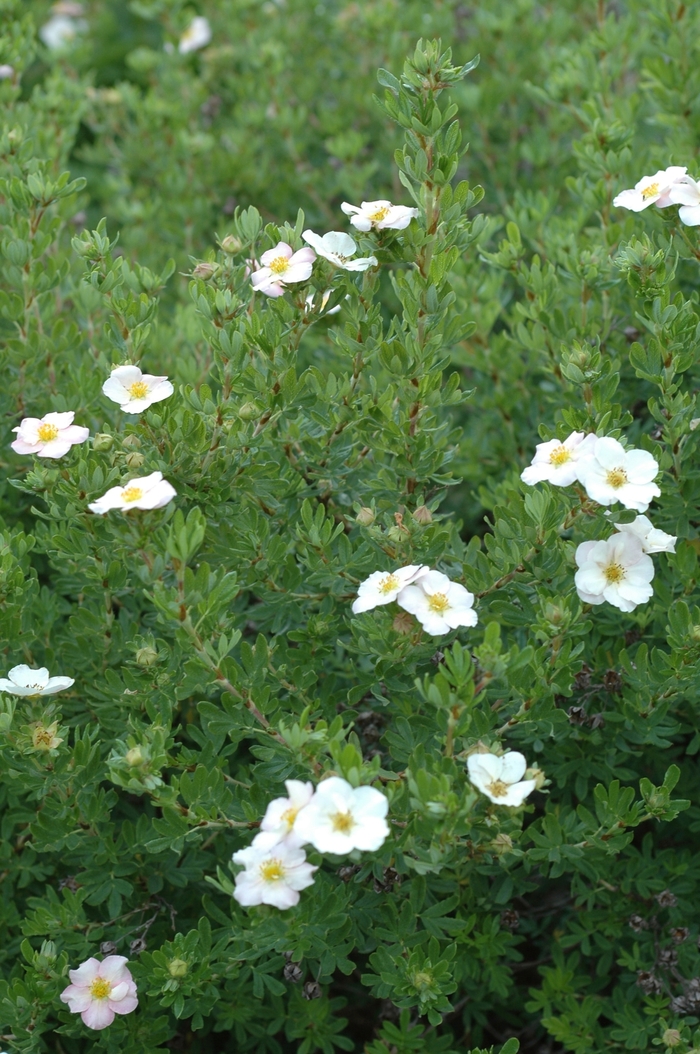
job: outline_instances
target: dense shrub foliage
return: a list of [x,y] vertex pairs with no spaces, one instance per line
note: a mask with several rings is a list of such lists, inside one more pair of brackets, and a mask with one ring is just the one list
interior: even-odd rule
[[[495,1047],[503,1053],[700,1050],[699,594],[700,227],[682,224],[677,205],[634,212],[612,205],[620,191],[672,164],[700,177],[700,7],[676,0],[424,2],[417,0],[204,0],[196,10],[177,0],[99,0],[57,6],[76,34],[52,47],[45,0],[0,0],[0,214],[3,273],[0,295],[0,802],[0,1044],[11,1054],[206,1052],[445,1054]],[[332,776],[348,781],[347,801],[389,804],[367,845],[338,855],[313,816],[296,906],[244,906],[231,894],[268,806],[292,779],[320,787]],[[591,471],[566,486],[520,481],[539,444],[577,432],[611,438],[655,458],[659,492],[645,514],[677,544],[649,557],[622,527],[636,520],[633,506],[592,500]],[[360,584],[373,574],[426,564],[472,592],[478,622],[432,636],[400,600],[352,614]],[[262,256],[281,242],[300,252],[306,232],[351,231],[368,269],[352,271],[318,255],[310,277],[269,296],[251,287]],[[653,560],[653,596],[618,606],[581,597],[582,544],[622,535],[617,559]],[[100,1000],[114,954],[129,959],[112,995],[139,1003],[98,1031],[59,997],[82,962],[99,958],[103,973],[77,977]],[[14,450],[22,420],[75,412],[73,446],[59,459]],[[173,383],[143,412],[129,413],[101,390],[113,369],[128,363]],[[510,750],[527,759],[522,804],[501,804],[478,765]],[[340,205],[383,199],[418,210],[404,229],[356,230]],[[66,679],[54,695],[16,686],[7,675],[21,665]],[[169,485],[148,510],[129,506],[140,480],[158,472]],[[190,49],[178,45],[194,16],[209,18],[212,40]],[[105,513],[98,500],[113,487],[133,488],[119,507]]]

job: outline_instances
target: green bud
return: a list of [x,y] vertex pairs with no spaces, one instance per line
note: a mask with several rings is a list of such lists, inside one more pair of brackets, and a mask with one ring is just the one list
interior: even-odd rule
[[671,1047],[677,1046],[681,1041],[681,1035],[678,1029],[671,1028],[665,1030],[662,1037],[662,1041],[666,1046]]
[[137,650],[136,655],[136,661],[139,665],[147,667],[155,665],[158,660],[158,653],[152,646],[145,646]]
[[138,450],[141,446],[141,441],[138,436],[132,433],[125,436],[122,440],[122,447]]
[[188,971],[188,964],[182,959],[178,958],[171,960],[168,966],[168,970],[172,978],[182,978],[186,976]]
[[424,505],[417,508],[413,513],[413,517],[419,524],[424,525],[430,524],[433,520],[433,516],[430,510]]
[[259,416],[261,412],[256,403],[252,402],[246,402],[239,407],[238,412],[239,417],[244,420],[250,420]]
[[387,536],[391,541],[395,542],[399,542],[403,540],[404,535],[405,531],[403,531],[397,526],[392,526],[387,532]]
[[140,746],[137,746],[130,749],[125,756],[125,760],[130,767],[138,767],[142,765],[144,760],[144,756]]
[[126,464],[129,469],[133,470],[141,468],[144,463],[145,459],[144,455],[136,451],[133,451],[126,456]]
[[493,840],[488,847],[499,856],[504,855],[512,851],[513,845],[512,839],[507,833],[500,832]]
[[242,247],[242,241],[233,235],[229,235],[224,238],[220,244],[222,250],[229,254],[234,254],[240,251]]
[[375,514],[371,508],[367,507],[362,507],[356,517],[356,522],[363,526],[369,526],[375,521]]
[[199,278],[207,281],[215,274],[218,268],[214,263],[202,262],[197,264],[192,273],[194,278]]
[[97,451],[108,451],[113,447],[114,440],[112,435],[105,433],[98,433],[94,435],[93,444],[93,449]]

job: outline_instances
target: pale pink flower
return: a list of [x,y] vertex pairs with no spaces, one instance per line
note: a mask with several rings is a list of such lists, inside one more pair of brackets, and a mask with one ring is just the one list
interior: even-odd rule
[[11,443],[12,450],[20,454],[34,454],[43,458],[60,458],[70,450],[71,446],[85,442],[89,436],[89,428],[73,425],[74,412],[52,412],[39,419],[26,417],[13,431],[17,433],[17,439]]
[[176,495],[176,491],[168,481],[164,480],[161,472],[155,472],[145,477],[135,477],[123,486],[116,486],[107,491],[102,497],[89,504],[88,508],[97,515],[105,515],[109,510],[118,509],[125,512],[134,509],[151,510],[165,506]]
[[341,203],[341,210],[350,217],[351,224],[360,231],[367,232],[373,228],[377,230],[388,229],[402,230],[408,226],[413,218],[418,216],[420,210],[404,206],[396,206],[387,200],[380,199],[375,201],[361,203],[359,207],[346,202]]
[[251,275],[253,289],[272,297],[282,296],[286,285],[307,281],[311,275],[313,263],[317,257],[312,249],[304,247],[296,252],[286,243],[280,241],[276,246],[262,254],[260,261],[262,266]]
[[138,1003],[136,985],[127,966],[127,957],[109,954],[102,962],[92,957],[85,961],[78,969],[68,971],[71,983],[59,996],[72,1013],[80,1013],[83,1023],[92,1030],[102,1030],[112,1023],[116,1014],[124,1015],[136,1010]]
[[686,167],[672,166],[664,170],[660,170],[651,176],[645,176],[635,185],[634,189],[624,190],[614,198],[613,203],[614,207],[622,207],[637,212],[642,211],[654,203],[660,208],[668,207],[674,203],[671,194],[671,189],[685,177],[687,171]]

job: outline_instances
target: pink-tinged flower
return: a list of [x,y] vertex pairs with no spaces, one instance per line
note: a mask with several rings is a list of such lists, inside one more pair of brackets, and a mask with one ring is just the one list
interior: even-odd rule
[[605,540],[584,542],[577,547],[575,557],[578,569],[575,575],[575,585],[580,599],[593,605],[600,605],[606,601],[623,612],[631,612],[640,604],[648,602],[653,594],[651,583],[654,575],[654,566],[650,556],[646,554],[640,539],[629,533],[618,533]]
[[314,883],[313,874],[318,868],[307,863],[304,850],[286,841],[279,841],[273,832],[263,832],[257,835],[250,846],[233,854],[233,863],[244,865],[245,870],[236,875],[234,897],[242,906],[252,906],[266,904],[285,910],[298,904],[300,891]]
[[253,289],[272,297],[282,296],[286,285],[307,281],[311,275],[313,263],[317,257],[312,249],[304,247],[296,252],[286,243],[280,242],[273,248],[262,254],[260,261],[262,266],[251,275]]
[[346,202],[341,203],[341,210],[350,217],[351,224],[357,229],[364,232],[370,231],[373,227],[376,230],[389,229],[402,230],[408,226],[413,218],[418,216],[420,210],[404,206],[395,206],[389,200],[379,200],[361,203],[359,207]]
[[672,203],[681,205],[679,212],[679,218],[684,225],[693,226],[700,226],[700,184],[690,177],[686,177],[671,188],[670,195]]
[[39,419],[26,417],[13,431],[17,433],[17,439],[11,443],[12,450],[20,454],[34,454],[43,458],[60,458],[70,450],[71,446],[85,442],[89,436],[89,428],[73,425],[74,412],[52,412]]
[[319,783],[311,802],[300,812],[295,825],[295,832],[303,841],[311,843],[319,852],[343,855],[353,850],[372,851],[379,849],[389,834],[389,828],[385,818],[388,812],[388,800],[382,792],[369,786],[354,788],[345,780],[339,777],[332,777]]
[[103,515],[115,508],[126,512],[132,509],[150,510],[165,506],[176,495],[176,491],[168,481],[164,480],[161,472],[155,472],[145,477],[136,477],[123,486],[116,486],[107,491],[102,497],[89,504],[88,508],[97,515]]
[[403,609],[416,616],[427,633],[433,636],[440,636],[462,626],[475,626],[479,619],[473,607],[475,596],[460,584],[452,581],[444,574],[435,570],[430,570],[425,574],[421,575],[415,582],[402,590],[397,598],[397,602]]
[[588,497],[602,505],[609,506],[619,501],[625,507],[641,513],[646,511],[652,499],[660,495],[660,489],[653,481],[658,474],[659,465],[650,452],[638,449],[627,450],[616,439],[609,437],[599,437],[578,463],[578,478],[586,490]]
[[687,171],[685,167],[672,166],[664,170],[660,170],[651,176],[645,176],[635,185],[634,189],[624,190],[614,198],[613,203],[614,207],[622,207],[637,212],[642,211],[654,203],[660,208],[668,207],[674,203],[671,196],[671,188],[685,177]]
[[156,402],[162,401],[172,395],[174,390],[172,383],[166,377],[144,374],[137,365],[123,365],[114,368],[102,387],[102,392],[111,400],[119,404],[123,411],[129,413],[140,413]]
[[276,798],[269,803],[260,827],[261,831],[277,835],[279,842],[283,840],[288,844],[300,845],[305,844],[298,837],[294,828],[298,816],[312,799],[314,791],[312,783],[296,780],[286,780],[285,784],[288,794],[288,798]]
[[596,437],[594,433],[572,432],[563,442],[555,439],[537,445],[535,455],[531,464],[521,472],[521,480],[528,485],[534,485],[545,480],[556,486],[567,486],[578,480],[578,462],[595,445]]
[[109,955],[101,962],[92,957],[85,961],[78,969],[68,971],[71,983],[61,994],[60,998],[72,1013],[80,1013],[83,1023],[92,1030],[102,1030],[112,1023],[116,1014],[124,1015],[136,1010],[138,1003],[136,985],[126,964],[128,960],[125,956]]

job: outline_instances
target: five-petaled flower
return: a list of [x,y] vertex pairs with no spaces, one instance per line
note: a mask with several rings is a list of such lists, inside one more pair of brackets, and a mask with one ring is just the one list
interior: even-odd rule
[[491,753],[476,753],[469,756],[467,760],[468,775],[471,783],[494,803],[514,807],[521,806],[525,799],[536,787],[536,779],[523,780],[527,765],[525,757],[517,751],[511,751],[502,756],[495,755]]
[[641,513],[645,512],[653,498],[660,495],[660,488],[653,482],[659,471],[658,463],[649,452],[638,449],[627,450],[615,439],[608,437],[600,437],[580,461],[578,467],[578,477],[590,498],[602,505],[609,506],[619,501],[625,507]]
[[700,225],[700,183],[690,177],[686,176],[683,180],[675,184],[670,191],[670,196],[672,203],[681,205],[678,215],[683,225],[694,226]]
[[68,971],[71,983],[59,996],[72,1013],[80,1013],[83,1023],[94,1031],[104,1029],[112,1023],[116,1014],[125,1015],[135,1010],[138,1004],[136,985],[126,964],[128,960],[124,956],[108,955],[101,961],[91,957],[75,970]]
[[671,166],[666,169],[657,171],[654,175],[642,177],[636,184],[634,189],[628,189],[623,191],[614,198],[613,205],[617,207],[622,207],[637,212],[642,211],[654,203],[660,208],[670,207],[674,202],[670,191],[686,176],[687,168],[678,166]]
[[251,845],[233,854],[233,863],[244,865],[245,870],[236,876],[233,897],[243,906],[266,904],[285,910],[299,903],[299,892],[314,883],[313,873],[318,869],[307,862],[304,850],[288,841],[280,841],[274,832],[262,832],[256,836]]
[[639,538],[630,533],[620,532],[605,540],[589,541],[579,544],[575,556],[578,569],[575,575],[575,584],[580,599],[593,605],[599,605],[606,601],[623,612],[631,612],[640,604],[647,602],[654,593],[651,584],[654,574],[654,566],[650,556],[646,554]]
[[65,455],[72,446],[85,442],[89,436],[89,428],[73,425],[74,412],[50,412],[40,419],[26,417],[13,431],[17,433],[17,439],[11,443],[12,450],[20,454],[34,454],[43,458],[59,458]]
[[412,584],[403,589],[397,598],[398,605],[418,618],[427,633],[433,636],[443,635],[461,626],[475,626],[479,618],[473,608],[474,595],[463,586],[450,580],[445,574],[435,570],[430,570],[423,574]]
[[377,230],[388,229],[402,230],[408,226],[413,218],[418,216],[419,209],[393,205],[390,201],[381,199],[376,201],[362,202],[360,207],[344,201],[341,205],[342,211],[350,217],[351,224],[357,229],[364,232],[369,231],[373,228]]
[[287,284],[304,282],[309,279],[316,256],[313,249],[306,247],[294,252],[291,246],[284,242],[279,242],[275,247],[263,253],[260,259],[261,267],[252,273],[251,282],[254,290],[259,291],[271,297],[278,297],[282,295]]
[[596,437],[593,433],[573,432],[562,441],[555,439],[536,445],[536,452],[531,464],[521,472],[521,480],[529,486],[545,481],[557,486],[568,486],[578,479],[578,463],[595,445]]
[[166,377],[143,374],[140,368],[134,365],[123,365],[114,368],[102,387],[102,392],[111,400],[119,404],[123,411],[129,413],[140,413],[156,402],[162,401],[172,395],[174,390],[172,383]]
[[393,602],[404,588],[415,581],[422,575],[427,573],[429,569],[426,565],[408,565],[389,572],[380,571],[374,572],[364,581],[360,584],[357,597],[352,606],[353,613],[357,614],[368,611],[378,606]]
[[277,835],[280,841],[284,840],[291,845],[297,845],[304,844],[299,840],[295,827],[296,821],[299,815],[312,799],[314,791],[311,783],[292,779],[284,781],[288,794],[288,798],[281,797],[274,799],[269,803],[260,827],[261,831]]
[[116,486],[107,491],[102,497],[89,504],[88,508],[97,515],[104,515],[111,510],[118,509],[126,512],[132,509],[150,510],[162,507],[169,503],[176,495],[176,491],[168,481],[164,480],[161,472],[157,471],[145,477],[135,477],[123,486]]
[[650,520],[645,515],[639,515],[632,523],[614,524],[617,531],[633,535],[639,539],[645,553],[650,554],[665,552],[675,553],[675,544],[678,538],[654,527]]
[[337,267],[350,271],[364,271],[373,266],[377,266],[377,259],[373,256],[362,258],[353,258],[357,250],[357,246],[353,238],[346,233],[333,231],[321,236],[309,230],[303,232],[303,238],[315,251],[318,255],[328,260]]
[[70,687],[74,684],[74,679],[62,676],[50,677],[48,669],[44,667],[33,669],[23,663],[10,669],[6,678],[0,678],[0,691],[19,696],[43,696],[57,693]]
[[311,843],[318,851],[342,855],[354,849],[373,851],[379,849],[389,834],[389,828],[385,818],[388,811],[388,800],[383,793],[369,786],[354,788],[345,780],[339,777],[332,777],[319,784],[311,801],[297,816],[293,831],[302,841]]
[[209,21],[204,16],[197,16],[192,19],[190,24],[180,38],[178,45],[178,51],[182,54],[186,54],[205,47],[210,41],[212,37],[212,31]]

